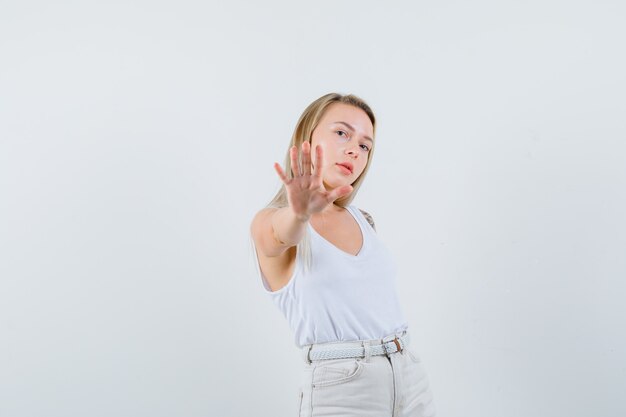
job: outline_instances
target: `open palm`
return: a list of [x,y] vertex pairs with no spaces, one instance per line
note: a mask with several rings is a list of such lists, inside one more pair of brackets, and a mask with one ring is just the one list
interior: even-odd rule
[[298,161],[298,149],[295,145],[290,148],[290,155],[293,178],[288,178],[279,164],[275,162],[274,167],[285,186],[289,205],[298,217],[308,220],[312,214],[320,212],[326,207],[337,199],[349,194],[353,188],[349,185],[341,186],[329,191],[324,188],[322,175],[323,171],[323,151],[321,146],[317,145],[315,151],[315,163],[312,167],[310,143],[306,140],[302,145],[302,167]]

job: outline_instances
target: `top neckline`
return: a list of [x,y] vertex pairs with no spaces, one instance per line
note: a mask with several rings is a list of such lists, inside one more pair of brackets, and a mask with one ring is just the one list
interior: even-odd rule
[[341,249],[329,241],[316,231],[310,222],[307,222],[308,226],[312,231],[316,235],[324,242],[329,246],[333,248],[337,252],[341,254],[346,257],[353,259],[358,259],[362,258],[365,250],[367,241],[366,232],[358,216],[353,210],[352,204],[345,207],[346,209],[355,220],[358,226],[361,233],[362,238],[362,242],[361,247],[356,255],[347,252]]

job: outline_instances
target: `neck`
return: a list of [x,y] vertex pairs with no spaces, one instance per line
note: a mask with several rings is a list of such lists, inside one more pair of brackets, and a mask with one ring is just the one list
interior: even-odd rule
[[345,210],[345,208],[337,205],[333,203],[334,204],[329,205],[323,210],[320,213],[324,215],[334,214],[339,213]]

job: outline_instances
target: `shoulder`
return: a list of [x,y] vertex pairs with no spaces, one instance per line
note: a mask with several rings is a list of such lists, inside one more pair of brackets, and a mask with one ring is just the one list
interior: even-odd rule
[[258,211],[254,216],[251,222],[251,229],[253,233],[257,231],[260,227],[262,228],[269,218],[274,211],[278,210],[278,208],[267,207]]
[[374,230],[376,230],[374,221],[372,216],[367,212],[366,211],[359,208],[360,211],[363,215]]
[[257,245],[264,247],[267,242],[268,237],[274,235],[272,234],[271,215],[279,208],[267,207],[257,212],[254,216],[251,222],[250,227],[250,232],[252,237]]

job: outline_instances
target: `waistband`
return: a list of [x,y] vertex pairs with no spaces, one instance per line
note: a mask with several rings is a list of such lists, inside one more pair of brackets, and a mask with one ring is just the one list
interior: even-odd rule
[[386,354],[387,355],[402,351],[409,346],[410,340],[410,336],[408,330],[404,330],[384,337],[380,339],[375,339],[351,341],[338,341],[321,343],[304,345],[301,349],[301,354],[304,361],[309,364],[316,361],[333,359],[362,357],[367,359],[371,356]]

